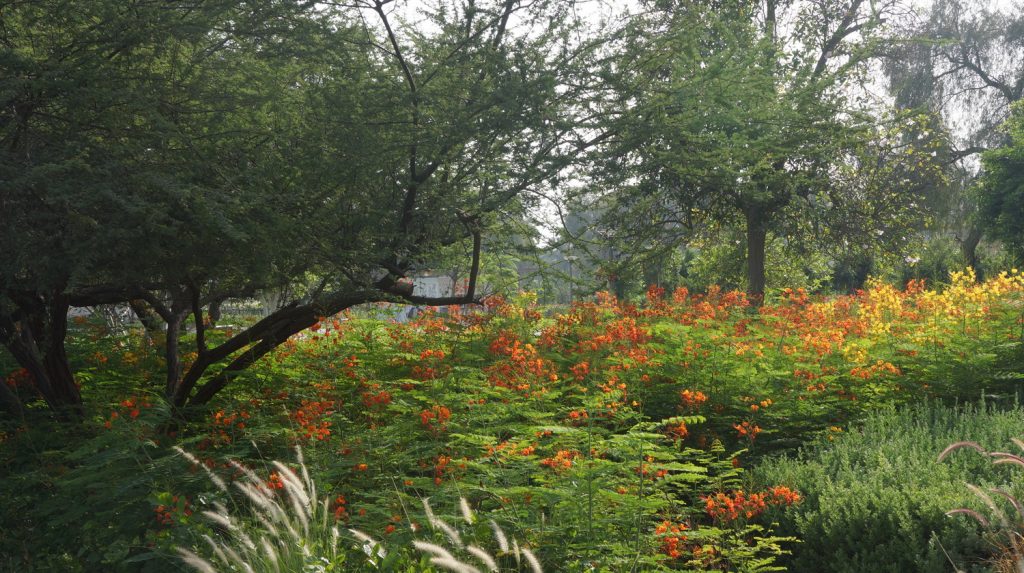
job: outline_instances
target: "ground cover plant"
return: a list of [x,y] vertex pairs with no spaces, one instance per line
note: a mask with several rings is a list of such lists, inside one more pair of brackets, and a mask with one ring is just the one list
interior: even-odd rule
[[[979,283],[966,271],[939,290],[914,281],[902,288],[876,281],[854,295],[826,297],[785,289],[757,307],[739,292],[650,289],[636,305],[604,295],[556,312],[537,306],[531,295],[490,299],[485,308],[429,312],[406,324],[348,315],[325,317],[305,335],[293,338],[233,382],[208,408],[195,408],[179,420],[160,397],[160,344],[140,332],[114,336],[100,322],[81,321],[70,345],[88,403],[106,403],[82,425],[53,427],[30,415],[3,429],[3,530],[16,532],[0,541],[5,567],[21,570],[177,570],[180,548],[214,560],[209,543],[226,532],[207,512],[230,513],[255,540],[267,526],[236,483],[257,487],[286,507],[296,444],[304,450],[307,483],[316,485],[326,526],[308,543],[309,566],[327,570],[444,570],[413,542],[451,547],[451,535],[435,523],[453,524],[463,502],[477,518],[461,527],[462,546],[485,547],[507,569],[528,571],[532,565],[494,547],[492,522],[534,554],[545,571],[770,570],[797,562],[811,545],[796,523],[820,509],[820,484],[797,472],[777,472],[778,479],[747,480],[746,469],[812,440],[840,439],[874,412],[918,401],[1012,401],[1019,385],[1023,276],[1015,271]],[[21,371],[10,370],[5,383],[31,404],[32,390]],[[224,327],[207,331],[209,337],[230,337]],[[382,556],[359,535],[378,541]],[[977,533],[964,519],[964,539]],[[899,511],[892,496],[882,502]]]
[[[821,571],[821,563],[829,563],[829,571],[988,571],[1007,544],[1002,532],[994,536],[967,516],[946,514],[959,507],[988,515],[992,513],[965,483],[980,484],[985,491],[996,487],[1018,497],[1024,487],[1015,468],[997,465],[972,451],[951,453],[942,463],[936,463],[940,453],[951,443],[969,438],[974,443],[1000,451],[1024,431],[1024,413],[1018,408],[1004,410],[982,404],[954,408],[931,402],[900,409],[886,409],[869,414],[866,419],[831,440],[823,439],[804,448],[795,456],[765,461],[751,472],[752,483],[785,482],[800,490],[804,499],[800,506],[780,516],[779,531],[802,539],[782,562],[789,571]],[[1012,506],[1006,505],[1009,516],[1014,513]]]

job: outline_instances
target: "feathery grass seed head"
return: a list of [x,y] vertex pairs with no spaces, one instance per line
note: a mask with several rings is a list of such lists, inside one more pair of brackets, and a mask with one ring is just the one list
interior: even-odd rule
[[493,573],[498,573],[499,569],[496,560],[482,548],[471,545],[466,547],[467,551],[486,565],[487,569]]

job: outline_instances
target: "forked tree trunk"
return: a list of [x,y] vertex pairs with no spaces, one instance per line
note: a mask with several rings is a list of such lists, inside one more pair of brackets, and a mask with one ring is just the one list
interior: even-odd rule
[[63,420],[80,420],[83,415],[81,395],[69,365],[65,349],[65,340],[67,329],[67,314],[70,306],[66,295],[58,295],[34,298],[31,303],[21,304],[17,321],[6,316],[0,323],[0,337],[19,365],[29,372],[37,390],[57,417]]

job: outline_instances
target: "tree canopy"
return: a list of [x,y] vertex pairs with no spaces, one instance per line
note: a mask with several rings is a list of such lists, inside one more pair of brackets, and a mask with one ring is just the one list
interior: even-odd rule
[[979,189],[979,215],[982,220],[989,222],[988,231],[991,235],[1003,241],[1020,256],[1024,256],[1024,106],[1018,103],[1013,106],[1013,112],[1003,128],[1008,141],[1005,145],[984,153],[982,159],[984,174]]
[[[420,7],[415,25],[395,16],[392,1],[366,1],[343,6],[285,2],[237,3],[96,2],[66,10],[65,3],[40,1],[5,7],[4,107],[1,205],[16,216],[3,230],[0,281],[3,309],[0,338],[46,387],[61,386],[67,394],[49,397],[53,405],[78,401],[61,350],[67,306],[138,300],[152,307],[167,325],[167,394],[175,404],[209,399],[231,375],[324,316],[362,302],[399,299],[439,303],[472,301],[482,233],[502,213],[518,210],[526,191],[542,186],[563,167],[582,140],[574,130],[574,104],[588,85],[579,79],[588,47],[566,36],[574,21],[568,6],[550,2],[437,3]],[[204,347],[204,308],[226,298],[251,296],[260,289],[313,281],[313,286],[278,312],[215,348]],[[402,280],[439,250],[461,244],[473,267],[468,294],[446,300],[420,300]],[[177,341],[189,315],[197,327],[197,359],[183,373]],[[194,396],[197,383],[216,364],[225,366]]]
[[[899,138],[909,117],[878,118],[851,99],[885,10],[896,9],[895,2],[871,7],[856,1],[834,5],[731,2],[715,3],[685,2],[654,6],[654,19],[671,12],[657,35],[647,39],[627,30],[617,106],[603,171],[613,204],[606,212],[618,220],[631,211],[638,218],[624,227],[627,238],[711,223],[740,224],[745,233],[746,285],[752,295],[764,294],[766,244],[771,233],[797,244],[825,238],[849,250],[858,235],[898,238],[909,221],[904,212],[892,208],[899,194],[903,205],[914,204],[898,172],[938,170],[918,152],[918,141]],[[632,24],[645,26],[641,18]]]

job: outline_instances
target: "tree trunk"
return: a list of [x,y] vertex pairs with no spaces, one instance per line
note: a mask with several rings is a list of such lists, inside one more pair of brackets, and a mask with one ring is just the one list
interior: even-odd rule
[[627,295],[626,288],[626,282],[620,278],[618,278],[609,281],[611,289],[617,300],[621,301],[625,300]]
[[7,316],[0,318],[0,339],[21,366],[29,372],[40,395],[59,419],[71,421],[81,419],[84,415],[80,392],[68,363],[65,346],[67,327],[67,314],[70,307],[68,297],[62,294],[47,296],[33,296],[18,304],[19,312],[17,319]]
[[222,301],[217,300],[210,302],[208,313],[211,327],[215,327],[222,317],[222,313],[221,309]]
[[767,226],[762,216],[761,210],[756,207],[750,207],[745,210],[746,228],[747,268],[747,292],[754,303],[759,304],[763,299],[766,284],[765,275],[766,242]]
[[147,332],[151,337],[156,333],[162,330],[161,325],[161,320],[158,314],[148,307],[144,301],[140,299],[134,299],[129,301],[129,305],[133,312],[139,320]]
[[173,402],[173,397],[179,386],[179,382],[181,378],[181,368],[179,347],[181,328],[184,317],[181,313],[175,313],[166,324],[165,351],[165,370],[166,374],[165,395]]
[[[230,383],[238,374],[281,345],[292,336],[314,325],[321,317],[334,315],[343,310],[362,303],[389,300],[381,290],[331,294],[316,302],[304,304],[293,303],[280,308],[225,342],[202,353],[184,374],[172,397],[172,403],[176,406],[205,404]],[[479,266],[479,241],[475,245],[474,263],[466,293],[462,296],[434,298],[413,296],[411,292],[400,297],[409,303],[436,306],[455,304],[480,304],[475,297],[477,270]],[[227,360],[231,361],[212,374],[208,374],[209,369]],[[389,293],[392,286],[388,285]]]
[[[278,347],[294,335],[314,325],[323,317],[328,317],[356,305],[371,302],[402,300],[409,304],[440,306],[482,303],[475,295],[483,240],[479,229],[472,229],[473,252],[466,292],[461,295],[442,297],[427,297],[415,295],[411,283],[403,283],[389,275],[377,281],[373,288],[345,290],[323,295],[303,304],[297,300],[279,307],[260,320],[217,346],[207,347],[202,338],[202,319],[197,288],[193,287],[191,305],[175,302],[171,311],[158,311],[169,322],[179,316],[179,325],[190,305],[197,322],[197,358],[182,375],[171,378],[169,369],[167,396],[174,407],[206,404],[241,372]],[[176,336],[172,338],[169,324],[168,337],[168,363],[178,352]],[[218,365],[220,370],[210,373],[209,369]],[[170,348],[171,343],[175,345],[173,352]]]
[[983,280],[983,269],[980,268],[980,262],[977,253],[977,248],[983,235],[982,229],[977,224],[971,224],[966,237],[960,241],[961,250],[967,264],[969,266],[975,270],[976,276],[979,281]]
[[81,395],[68,361],[65,344],[67,332],[67,316],[70,306],[65,297],[59,297],[60,300],[50,305],[50,315],[48,332],[44,331],[46,349],[43,356],[43,364],[61,407],[66,407],[77,417],[83,416]]
[[[317,322],[320,316],[329,316],[367,300],[357,296],[353,298],[340,297],[334,299],[326,305],[286,305],[221,345],[202,353],[187,371],[171,397],[172,403],[177,406],[205,404],[224,388],[239,373],[282,344],[293,335],[310,327]],[[243,350],[235,358],[193,391],[211,366],[229,357],[239,350]]]

